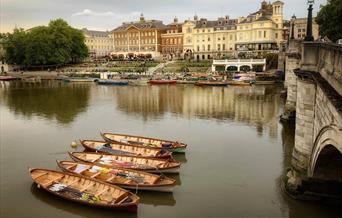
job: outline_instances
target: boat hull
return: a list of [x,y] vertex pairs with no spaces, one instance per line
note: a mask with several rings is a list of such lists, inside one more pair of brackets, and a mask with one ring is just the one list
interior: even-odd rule
[[211,86],[224,87],[228,85],[228,83],[222,82],[198,82],[194,84],[197,86]]
[[[165,168],[161,168],[153,167],[147,169],[143,168],[135,168],[129,167],[125,169],[129,169],[141,171],[151,173],[156,173],[161,174],[159,173],[172,174],[179,174],[180,170],[180,165],[176,166],[174,166]],[[68,153],[72,160],[73,160],[76,162],[90,163],[94,163],[95,162],[90,162],[82,159],[75,156],[73,155],[75,154],[68,152],[70,153]],[[111,167],[113,168],[116,166],[105,165],[101,164],[97,164],[99,165],[107,167]],[[124,166],[123,168],[125,168]]]
[[[102,138],[106,141],[110,143],[118,143],[127,144],[137,145],[145,147],[145,146],[149,148],[151,146],[142,145],[137,142],[130,141],[126,143],[123,142],[112,138],[107,137],[106,135],[111,133],[101,133]],[[184,154],[186,151],[186,149],[187,145],[183,143],[180,143],[184,145],[181,147],[173,147],[169,148],[165,147],[155,147],[159,149],[164,149],[170,152],[175,153],[180,153]],[[133,137],[143,139],[147,139],[161,141],[174,143],[176,142],[166,140],[151,138],[144,137],[138,136],[127,135],[117,134],[111,134],[113,135],[122,136]],[[152,148],[154,148],[153,145]]]
[[140,186],[136,187],[121,185],[117,185],[125,189],[134,190],[140,190],[145,191],[162,192],[173,192],[174,188],[174,186],[170,187],[171,186],[166,186],[152,187],[148,187]]
[[153,85],[164,85],[171,84],[175,84],[178,82],[175,80],[150,80],[149,83]]
[[[133,212],[137,212],[138,207],[139,199],[137,196],[131,193],[126,196],[130,195],[135,198],[133,202],[131,203],[127,203],[123,205],[117,204],[109,204],[97,203],[86,200],[80,197],[76,197],[72,198],[71,197],[67,197],[67,195],[60,193],[56,190],[52,190],[50,185],[48,186],[36,180],[41,176],[35,177],[33,176],[33,172],[36,171],[42,171],[56,173],[66,176],[72,176],[77,178],[82,179],[95,183],[104,185],[113,188],[117,187],[117,189],[123,189],[116,186],[82,176],[72,174],[72,173],[53,171],[55,170],[35,169],[31,169],[30,167],[29,172],[33,180],[34,184],[37,184],[37,187],[42,189],[47,192],[52,194],[53,195],[66,200],[69,201],[93,207],[102,208],[106,208],[110,209],[128,211]],[[79,191],[78,189],[74,189],[76,192],[77,190],[80,195],[81,193],[85,193],[87,192]],[[68,187],[71,185],[67,185]],[[42,176],[44,175],[43,173]],[[63,178],[62,176],[61,179]]]
[[99,85],[105,85],[120,86],[125,86],[129,84],[129,82],[127,81],[122,81],[106,80],[98,80],[97,83]]

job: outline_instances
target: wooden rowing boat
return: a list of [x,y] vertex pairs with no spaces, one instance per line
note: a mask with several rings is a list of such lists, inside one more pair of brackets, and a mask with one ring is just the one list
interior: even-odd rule
[[129,84],[130,83],[126,80],[98,80],[97,83],[99,85],[106,85],[121,86],[125,86]]
[[178,82],[175,80],[150,80],[149,83],[155,85],[172,84],[176,84]]
[[187,145],[176,141],[172,141],[160,139],[137,136],[121,134],[111,133],[100,133],[104,140],[105,140],[112,143],[118,143],[127,144],[138,145],[144,147],[150,147],[162,149],[165,149],[172,152],[179,153],[185,153],[185,152]]
[[122,187],[122,188],[131,189],[166,192],[172,192],[175,185],[175,180],[166,177],[162,175],[157,175],[140,171],[132,170],[128,169],[118,168],[105,167],[97,165],[93,163],[78,163],[71,161],[57,161],[58,166],[64,171],[81,175],[105,182]]
[[162,158],[172,158],[172,154],[171,152],[164,149],[154,148],[149,148],[136,145],[117,143],[109,143],[104,141],[88,140],[83,140],[79,142],[88,150],[110,154],[126,155],[131,156],[147,157]]
[[223,87],[228,85],[228,83],[220,81],[199,81],[194,84],[197,86],[223,86]]
[[130,192],[123,189],[117,186],[85,177],[69,173],[43,169],[29,169],[29,172],[33,180],[38,186],[46,191],[64,199],[83,204],[91,206],[116,209],[121,210],[126,210],[136,212],[139,201],[139,197]]
[[10,76],[0,76],[0,81],[8,81],[17,80],[21,78]]
[[78,162],[82,162],[93,163],[103,166],[112,167],[117,167],[129,169],[139,170],[147,172],[158,173],[179,173],[180,166],[181,164],[172,160],[168,160],[152,158],[140,157],[129,156],[121,155],[111,155],[98,153],[86,152],[73,152],[69,153],[70,157],[74,160]]

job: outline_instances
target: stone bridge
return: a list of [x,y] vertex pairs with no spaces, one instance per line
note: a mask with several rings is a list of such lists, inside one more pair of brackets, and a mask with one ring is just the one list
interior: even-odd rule
[[[302,42],[291,39],[286,55],[286,70],[285,85],[287,88],[287,100],[284,113],[281,117],[285,120],[295,120],[295,143],[292,158],[292,169],[288,172],[285,183],[287,190],[298,195],[298,190],[305,191],[306,188],[310,193],[315,192],[319,193],[323,190],[317,185],[317,180],[321,185],[334,183],[328,194],[333,196],[342,194],[342,118],[342,46],[335,44],[316,42]],[[310,182],[315,184],[310,186]],[[312,186],[317,187],[312,190]]]

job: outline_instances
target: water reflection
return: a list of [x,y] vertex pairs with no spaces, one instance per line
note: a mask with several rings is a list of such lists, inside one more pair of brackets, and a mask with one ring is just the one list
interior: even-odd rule
[[152,195],[151,192],[142,192],[144,191],[138,193],[138,196],[139,194],[141,204],[151,205],[156,206],[174,206],[176,203],[176,201],[173,193],[154,192],[153,193]]
[[71,123],[79,113],[84,112],[88,106],[88,102],[90,97],[90,88],[89,84],[68,84],[51,81],[47,81],[42,83],[27,83],[13,82],[3,85],[2,88],[3,98],[10,110],[16,114],[20,114],[30,119],[33,116],[39,116],[49,120],[56,119],[59,123],[66,124]]
[[236,122],[240,122],[255,126],[259,135],[263,134],[265,126],[269,127],[269,135],[276,138],[277,132],[277,119],[280,105],[279,94],[280,88],[275,86],[231,87],[227,88],[217,87],[172,86],[147,86],[145,87],[131,87],[124,89],[115,89],[114,92],[119,110],[131,115],[144,118],[144,120],[162,118],[163,114],[170,113],[177,115],[181,115],[188,118],[215,119],[220,123],[227,119]]

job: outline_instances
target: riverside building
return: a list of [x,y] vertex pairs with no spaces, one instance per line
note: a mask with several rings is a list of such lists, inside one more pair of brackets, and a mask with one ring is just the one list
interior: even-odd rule
[[113,41],[113,50],[111,54],[115,59],[115,57],[131,59],[142,58],[148,57],[149,58],[161,58],[162,43],[162,39],[161,35],[166,32],[167,27],[163,23],[162,21],[156,20],[145,20],[145,19],[142,13],[139,21],[129,22],[125,22],[120,26],[111,31],[110,36]]
[[162,42],[162,52],[163,58],[171,60],[174,59],[178,59],[183,57],[183,38],[182,27],[182,23],[179,23],[177,18],[175,17],[173,23],[167,25],[166,28],[166,33],[161,34]]
[[95,58],[102,57],[110,55],[110,54],[113,49],[113,42],[111,38],[109,36],[109,32],[107,31],[99,31],[89,30],[83,27],[82,32],[84,33],[85,39],[85,43],[88,48],[89,52],[89,56]]
[[259,10],[250,14],[246,17],[241,17],[237,19],[231,19],[227,16],[211,21],[204,18],[199,19],[196,14],[193,20],[186,20],[183,25],[183,48],[184,56],[186,57],[190,56],[197,60],[226,58],[239,56],[241,53],[244,56],[259,56],[271,52],[277,52],[281,44],[285,42],[284,36],[283,17],[283,7],[284,3],[280,1],[276,1],[273,3],[268,3],[263,1]]

